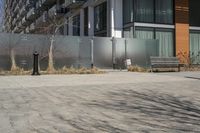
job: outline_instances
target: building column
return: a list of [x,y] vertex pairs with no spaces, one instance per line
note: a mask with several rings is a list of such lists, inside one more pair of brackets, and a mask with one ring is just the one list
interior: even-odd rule
[[108,23],[106,24],[108,24],[107,29],[108,36],[113,37],[117,37],[121,38],[122,37],[123,27],[123,1],[121,0],[108,0],[108,9],[107,7],[108,11],[107,18]]
[[89,6],[88,9],[88,35],[90,36],[94,36],[94,7]]
[[80,36],[84,36],[84,9],[81,9],[80,12]]
[[189,52],[190,51],[189,49],[190,45],[189,47],[189,0],[175,0],[175,27],[176,33],[175,31],[176,37],[176,55],[179,59],[181,63],[190,63],[188,62]]
[[68,22],[68,35],[72,36],[73,34],[73,18],[71,17],[69,17]]

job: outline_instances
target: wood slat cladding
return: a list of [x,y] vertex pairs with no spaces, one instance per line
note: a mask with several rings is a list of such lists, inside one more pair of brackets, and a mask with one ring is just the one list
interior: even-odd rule
[[183,23],[188,24],[189,22],[189,0],[175,0],[175,22],[178,23]]
[[175,0],[175,19],[176,37],[176,56],[180,59],[182,63],[188,63],[188,59],[185,59],[189,57],[189,0]]

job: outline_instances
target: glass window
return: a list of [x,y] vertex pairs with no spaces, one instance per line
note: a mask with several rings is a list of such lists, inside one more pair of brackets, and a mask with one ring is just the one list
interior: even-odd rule
[[105,2],[99,5],[94,8],[94,24],[95,32],[105,30],[107,29],[107,3]]
[[76,15],[78,16],[74,16],[73,19],[73,36],[80,36],[80,15]]
[[135,31],[136,38],[141,39],[154,39],[154,32],[153,28],[145,28],[139,27],[141,28],[137,27]]
[[133,22],[133,15],[134,17],[133,13],[134,15],[133,6],[134,0],[123,0],[123,18],[124,24],[126,24],[132,22]]
[[200,64],[200,31],[191,31],[190,34],[190,53],[191,63],[194,64]]
[[139,22],[154,23],[169,24],[173,24],[174,16],[174,0],[123,0],[123,20],[124,24],[130,23],[134,21]]
[[65,31],[64,26],[64,25],[59,28],[59,33],[62,35],[64,35],[64,29]]
[[88,8],[85,8],[84,11],[84,35],[87,36],[88,34]]
[[174,50],[175,52],[174,47],[175,49],[174,42],[174,30],[172,29],[158,29],[152,28],[140,27],[136,27],[136,31],[135,32],[136,38],[141,39],[155,39],[159,40],[159,55],[162,56],[166,57],[170,57],[174,56]]
[[200,9],[200,5],[199,7],[200,3],[200,0],[189,0],[189,8],[190,12],[189,15],[190,19],[189,17],[190,23],[190,25],[193,26],[200,26],[200,14],[199,16]]
[[104,32],[100,32],[95,34],[95,36],[100,37],[107,37],[107,32],[105,30]]
[[64,35],[68,35],[68,24],[69,22],[67,17],[64,21],[65,21],[64,28]]
[[160,56],[169,57],[173,57],[174,55],[174,34],[173,30],[169,29],[156,29],[156,39],[160,40],[159,41],[159,52]]
[[135,10],[135,20],[139,22],[153,22],[154,20],[154,0],[135,0],[134,6]]
[[134,28],[132,27],[128,27],[130,28],[125,28],[123,32],[123,37],[126,38],[133,38],[134,36]]
[[172,24],[173,22],[173,0],[156,0],[155,5],[155,10],[156,16],[155,14],[156,19],[156,23],[163,23]]

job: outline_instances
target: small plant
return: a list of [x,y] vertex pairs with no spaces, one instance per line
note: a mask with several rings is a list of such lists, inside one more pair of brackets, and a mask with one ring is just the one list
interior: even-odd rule
[[16,68],[11,70],[11,71],[0,70],[0,75],[31,75],[32,71],[33,70],[28,70],[26,71],[22,68],[16,67]]
[[137,65],[133,66],[130,66],[128,67],[128,71],[133,72],[148,72],[148,69],[146,69]]
[[180,51],[177,53],[177,57],[182,65],[183,63],[184,65],[184,66],[188,67],[191,63],[190,62],[190,58],[187,52],[185,51]]
[[193,64],[195,60],[195,58],[196,58],[200,55],[198,55],[195,57],[193,52],[190,56],[186,53],[188,52],[180,51],[179,51],[177,55],[178,59],[179,59],[181,64],[183,64],[183,68],[182,66],[181,71],[199,71],[200,70],[199,65],[194,66],[196,65],[193,65]]

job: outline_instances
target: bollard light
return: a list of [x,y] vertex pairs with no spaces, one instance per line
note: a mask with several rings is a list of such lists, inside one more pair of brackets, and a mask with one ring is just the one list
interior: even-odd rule
[[33,57],[34,61],[33,59],[33,71],[32,75],[40,75],[39,70],[39,61],[38,63],[39,60],[38,59],[39,55],[36,50],[33,55],[34,59]]

